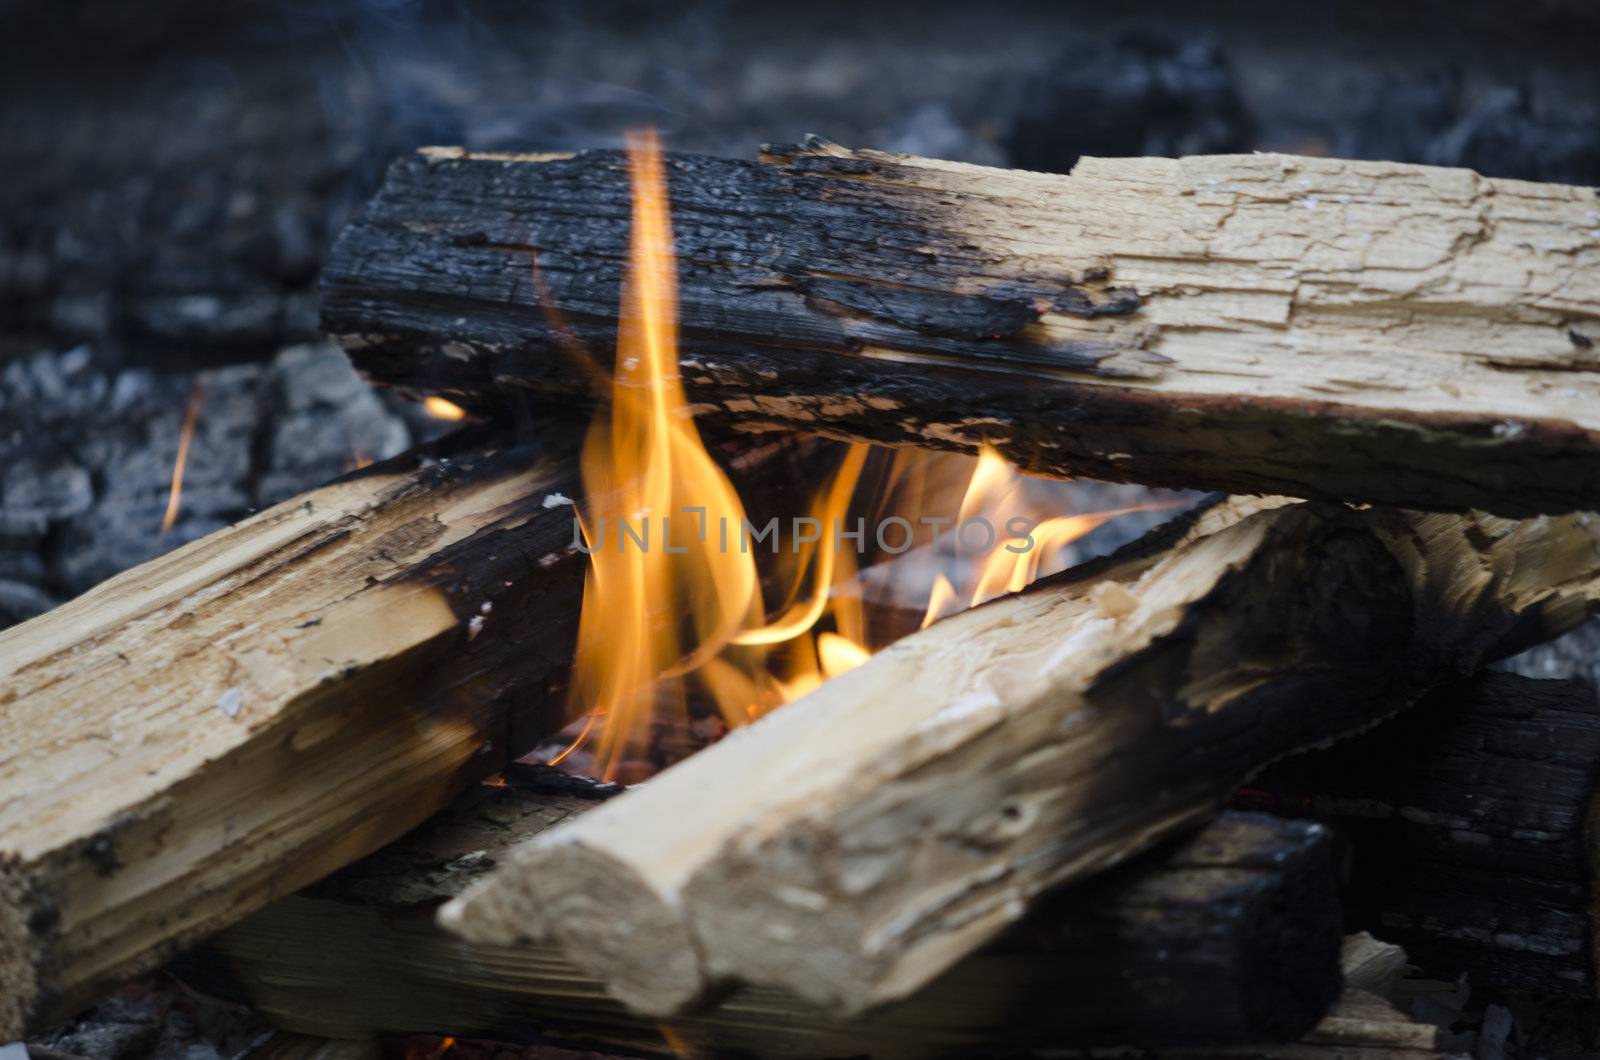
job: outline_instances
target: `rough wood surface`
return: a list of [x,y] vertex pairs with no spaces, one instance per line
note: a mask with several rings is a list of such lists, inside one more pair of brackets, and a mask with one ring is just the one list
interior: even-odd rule
[[1596,799],[1600,799],[1600,705],[1595,688],[1576,681],[1537,680],[1508,673],[1491,673],[1438,690],[1415,709],[1355,740],[1281,763],[1252,785],[1250,796],[1272,796],[1280,806],[1337,820],[1353,841],[1350,901],[1360,921],[1402,945],[1425,970],[1447,980],[1467,971],[1474,986],[1530,996],[1597,997],[1595,910],[1600,858],[1594,848]]
[[118,576],[52,612],[0,634],[0,1039],[68,1015],[115,980],[160,961],[182,945],[394,839],[503,762],[515,727],[539,734],[560,726],[560,702],[540,694],[567,674],[584,569],[583,556],[569,553],[572,508],[543,503],[571,483],[574,449],[566,444],[446,443],[429,452],[398,458],[312,491]]
[[[1035,1047],[1129,1044],[1151,1047],[1287,1040],[1307,1031],[1337,994],[1341,928],[1330,848],[1322,828],[1259,815],[1229,814],[1177,847],[1157,851],[1052,903],[903,1003],[854,1021],[831,1020],[779,990],[746,990],[709,1013],[673,1022],[667,1030],[698,1055],[916,1057],[978,1050],[987,1055],[1020,1055]],[[654,1052],[670,1052],[657,1021],[632,1014],[553,947],[466,943],[437,927],[432,911],[493,867],[509,847],[595,805],[580,799],[501,789],[469,795],[412,835],[305,892],[279,901],[225,931],[212,944],[251,1004],[285,1029],[340,1038],[417,1033],[523,1040],[536,1036]]]
[[[1272,155],[1082,160],[1070,176],[998,170],[810,143],[744,161],[673,155],[668,166],[680,275],[683,381],[702,412],[755,428],[784,425],[851,438],[972,449],[987,442],[1030,471],[1175,486],[1518,514],[1600,508],[1600,200],[1593,189],[1483,178],[1468,170]],[[627,181],[619,154],[481,155],[439,148],[396,162],[364,218],[344,231],[324,272],[324,323],[371,378],[489,409],[582,397],[583,377],[570,369],[570,339],[610,358],[627,236]]]
[[1285,753],[1363,728],[1414,699],[1427,685],[1467,675],[1485,660],[1576,625],[1600,600],[1600,521],[1585,515],[1514,520],[1234,500],[1179,520],[1116,554],[931,626],[571,825],[519,846],[498,871],[441,911],[447,926],[478,942],[552,937],[621,999],[643,1011],[673,1014],[701,1003],[727,982],[780,986],[844,1014],[906,996],[1013,922],[1050,886],[1104,869],[1168,834],[1201,823],[1245,776]]

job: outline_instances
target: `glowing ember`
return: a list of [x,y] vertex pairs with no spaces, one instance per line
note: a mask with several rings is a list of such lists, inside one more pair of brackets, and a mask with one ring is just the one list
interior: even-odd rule
[[[910,597],[919,602],[901,627],[922,624],[1023,586],[1062,565],[1064,546],[1127,510],[1061,515],[1063,485],[1028,481],[993,451],[975,458],[912,450],[891,453],[862,445],[842,446],[839,466],[787,532],[767,540],[748,520],[738,493],[700,441],[678,374],[676,279],[662,155],[653,132],[629,136],[632,223],[610,400],[591,424],[580,462],[585,500],[578,512],[583,547],[590,557],[571,692],[573,716],[585,715],[582,728],[551,762],[561,762],[592,739],[597,768],[608,780],[648,743],[653,713],[667,707],[682,712],[692,701],[715,706],[728,726],[740,725],[866,661],[876,647],[867,634],[868,607]],[[859,569],[860,556],[891,560],[892,576],[871,596]],[[782,602],[770,607],[755,556],[764,551],[773,561],[765,586],[783,588]],[[877,483],[870,500],[856,496],[863,481]]]
[[453,1049],[457,1041],[455,1037],[446,1036],[430,1043],[426,1039],[414,1037],[406,1041],[404,1052],[405,1060],[440,1060]]
[[168,500],[159,531],[165,535],[175,524],[180,508],[183,484],[188,455],[197,424],[198,417],[205,393],[205,383],[197,379],[191,388],[186,404],[171,481]]
[[424,399],[423,406],[426,413],[436,419],[448,421],[458,421],[464,419],[467,414],[464,409],[452,402],[442,397],[430,395]]

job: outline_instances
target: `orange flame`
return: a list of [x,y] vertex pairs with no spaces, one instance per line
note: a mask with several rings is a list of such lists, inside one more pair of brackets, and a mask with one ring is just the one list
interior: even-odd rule
[[[1007,593],[1019,591],[1046,572],[1044,563],[1058,556],[1064,547],[1121,515],[1173,507],[1171,503],[1139,505],[1096,512],[1037,519],[1021,490],[1025,478],[995,451],[986,447],[981,451],[958,510],[956,522],[958,536],[970,524],[994,529],[994,537],[977,550],[984,555],[963,594],[943,574],[936,580],[922,624],[923,629],[937,619]],[[1001,540],[999,530],[1017,531]]]
[[[715,705],[729,726],[740,725],[862,663],[871,655],[857,546],[843,547],[841,531],[869,461],[887,455],[860,444],[845,448],[839,466],[797,523],[768,580],[789,588],[780,605],[768,608],[741,497],[702,443],[678,374],[676,278],[663,157],[653,132],[628,136],[632,211],[629,257],[622,287],[615,369],[609,377],[609,401],[591,423],[580,460],[584,496],[577,518],[589,559],[571,693],[573,712],[586,714],[582,730],[551,762],[560,762],[591,739],[600,773],[611,780],[624,760],[645,747],[654,711],[698,701]],[[922,578],[923,623],[1017,588],[1052,569],[1066,544],[1128,510],[1059,516],[1029,497],[1022,478],[999,454],[986,450],[978,459],[919,451],[895,453],[869,512],[876,515],[944,510],[960,496],[949,524],[965,529],[972,520],[1005,530],[975,544],[963,536],[942,551],[904,515],[905,549],[918,548],[894,562],[911,580]]]
[[[761,621],[753,557],[716,552],[707,526],[743,525],[745,513],[735,489],[707,453],[690,416],[677,372],[675,276],[661,153],[652,133],[629,136],[633,210],[630,259],[623,287],[617,355],[610,405],[592,424],[580,463],[587,503],[579,518],[591,561],[579,629],[574,691],[580,704],[603,711],[598,754],[608,778],[632,742],[645,731],[662,677],[689,674],[723,649],[741,629]],[[697,510],[703,521],[696,528],[689,510]]]
[[197,425],[198,417],[205,394],[205,382],[196,379],[190,390],[180,431],[179,443],[172,473],[168,499],[160,528],[161,535],[169,532],[175,524],[179,513],[188,454]]
[[446,1036],[428,1044],[421,1036],[408,1039],[404,1047],[405,1060],[439,1060],[452,1050],[458,1041],[455,1037]]
[[433,418],[446,421],[459,421],[464,419],[467,414],[465,410],[455,403],[436,395],[429,395],[423,399],[424,411]]

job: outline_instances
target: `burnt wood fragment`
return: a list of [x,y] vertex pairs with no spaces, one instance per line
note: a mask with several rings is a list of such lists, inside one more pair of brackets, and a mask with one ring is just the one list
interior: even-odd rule
[[1578,681],[1539,680],[1496,671],[1439,690],[1417,708],[1355,740],[1279,764],[1241,797],[1245,805],[1270,796],[1280,808],[1295,808],[1338,822],[1353,840],[1351,902],[1362,922],[1401,945],[1425,970],[1450,978],[1467,971],[1473,986],[1530,996],[1597,997],[1595,912],[1597,905],[1596,805],[1600,797],[1600,700],[1594,687]]

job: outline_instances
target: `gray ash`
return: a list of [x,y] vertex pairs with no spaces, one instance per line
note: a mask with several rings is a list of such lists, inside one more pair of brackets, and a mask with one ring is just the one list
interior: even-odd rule
[[197,377],[164,375],[145,368],[105,369],[86,348],[22,357],[0,366],[0,623],[18,622],[83,591],[112,575],[351,469],[359,462],[387,457],[408,448],[419,431],[438,432],[411,405],[373,390],[359,380],[341,353],[323,344],[290,347],[266,363],[226,367],[209,373],[185,472],[178,521],[166,534],[161,532],[186,401]]

